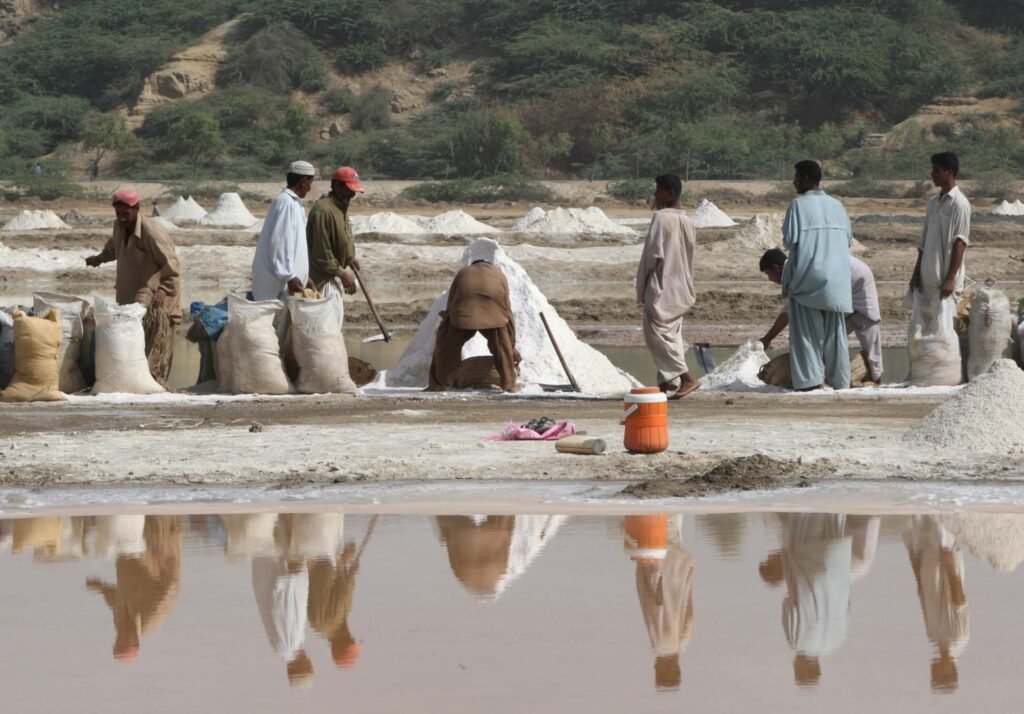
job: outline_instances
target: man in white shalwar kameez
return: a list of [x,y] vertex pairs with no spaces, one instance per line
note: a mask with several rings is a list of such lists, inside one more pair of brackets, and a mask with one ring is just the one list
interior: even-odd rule
[[296,161],[290,165],[286,178],[287,186],[273,201],[264,220],[252,266],[253,300],[285,299],[289,294],[300,294],[305,289],[314,287],[309,278],[309,261],[306,234],[306,219],[302,201],[311,189],[315,174],[314,166],[304,161]]
[[683,185],[677,175],[667,174],[656,178],[654,200],[655,212],[647,234],[636,277],[637,300],[643,307],[643,333],[657,369],[659,386],[672,399],[679,399],[699,388],[700,382],[689,373],[685,358],[687,347],[682,335],[683,315],[694,305],[696,298],[693,279],[693,264],[696,241],[694,226],[679,205]]

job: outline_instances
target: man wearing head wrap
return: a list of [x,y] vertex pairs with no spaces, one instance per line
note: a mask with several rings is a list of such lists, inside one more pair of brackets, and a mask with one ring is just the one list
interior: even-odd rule
[[86,264],[93,268],[116,259],[116,299],[119,304],[139,303],[148,308],[146,320],[146,352],[153,377],[164,384],[169,376],[173,351],[174,327],[181,322],[180,300],[181,286],[180,266],[174,243],[165,229],[156,221],[146,219],[140,212],[139,197],[135,191],[123,189],[113,193],[112,202],[116,218],[112,236],[101,253],[85,258]]
[[314,287],[309,278],[309,259],[306,238],[306,222],[302,201],[311,189],[315,174],[314,166],[304,161],[295,161],[290,166],[286,176],[286,187],[273,201],[265,218],[252,265],[253,294],[254,300],[271,300],[286,297],[290,294],[301,294],[306,287]]
[[345,269],[352,267],[359,271],[360,265],[355,255],[355,248],[348,213],[351,199],[364,191],[357,172],[352,167],[343,167],[335,170],[331,180],[331,191],[316,202],[310,212],[306,228],[306,234],[310,265],[310,278],[317,290],[326,293],[337,290],[339,280],[345,293],[352,294],[356,291],[355,278]]

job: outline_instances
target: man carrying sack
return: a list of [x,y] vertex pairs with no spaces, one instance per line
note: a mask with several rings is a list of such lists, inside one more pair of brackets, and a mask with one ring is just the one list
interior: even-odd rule
[[112,236],[101,253],[84,259],[87,265],[93,267],[116,260],[116,300],[120,304],[140,303],[148,309],[145,319],[146,352],[152,377],[165,386],[169,377],[173,355],[175,326],[181,322],[180,301],[181,285],[180,265],[172,239],[164,228],[155,221],[147,221],[140,212],[139,197],[135,191],[124,189],[113,193],[112,202],[116,219]]

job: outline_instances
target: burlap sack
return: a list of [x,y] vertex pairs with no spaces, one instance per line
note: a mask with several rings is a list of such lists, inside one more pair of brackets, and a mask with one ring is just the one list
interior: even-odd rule
[[74,296],[43,292],[33,294],[33,306],[35,314],[40,315],[51,309],[60,310],[63,334],[58,356],[60,390],[66,393],[74,393],[84,390],[87,385],[80,366],[81,356],[81,345],[84,335],[84,317],[89,310],[87,301]]
[[290,297],[287,301],[290,318],[291,347],[299,368],[296,389],[302,393],[334,393],[355,394],[357,389],[348,372],[348,356],[342,332],[343,316],[343,305],[340,296],[333,294],[323,299],[312,299],[300,297]]
[[3,402],[57,401],[67,399],[59,389],[58,354],[63,334],[59,311],[51,309],[43,318],[29,317],[19,310],[13,314],[14,330],[14,373],[9,384],[0,397]]
[[96,320],[95,342],[96,364],[96,381],[92,389],[94,395],[105,393],[151,394],[165,392],[164,387],[157,383],[151,375],[145,349],[145,337],[142,322],[147,309],[139,303],[120,305],[97,296],[94,301],[95,305],[94,312]]
[[[786,353],[775,358],[761,368],[758,375],[762,382],[769,385],[793,389],[789,354]],[[866,358],[863,352],[859,352],[851,358],[851,387],[863,387],[866,383],[870,383],[870,374]]]
[[286,313],[283,303],[278,300],[250,301],[234,293],[228,295],[228,322],[217,343],[217,361],[218,377],[221,392],[240,394],[287,394],[293,391],[284,369],[278,332],[275,325],[282,322],[281,314]]
[[493,387],[501,388],[501,381],[494,364],[493,356],[486,355],[464,359],[461,364],[457,373],[455,384],[456,388],[465,389],[480,388],[485,389]]
[[369,363],[361,359],[349,356],[348,361],[348,365],[350,377],[357,387],[361,387],[373,381],[377,374],[377,370]]

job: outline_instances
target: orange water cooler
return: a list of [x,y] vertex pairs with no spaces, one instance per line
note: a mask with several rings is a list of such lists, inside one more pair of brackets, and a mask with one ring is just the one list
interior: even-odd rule
[[625,449],[633,453],[656,453],[666,450],[669,444],[668,427],[668,408],[666,395],[656,387],[636,388],[624,396],[624,415],[622,421],[625,427],[624,440]]

